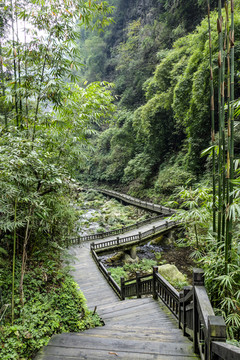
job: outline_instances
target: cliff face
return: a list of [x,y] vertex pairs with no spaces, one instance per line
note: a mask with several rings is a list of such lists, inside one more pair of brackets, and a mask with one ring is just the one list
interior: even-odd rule
[[164,10],[163,8],[162,1],[156,0],[112,0],[111,4],[115,7],[114,16],[114,23],[110,27],[108,36],[105,38],[106,44],[106,54],[107,60],[105,65],[104,76],[103,76],[106,80],[115,82],[116,78],[115,70],[116,62],[111,60],[117,46],[121,43],[127,41],[126,34],[126,29],[131,22],[141,19],[141,26],[143,27],[148,24],[153,24],[155,20],[158,20],[160,15]]
[[119,5],[119,9],[120,7],[121,11],[125,11],[126,21],[126,23],[130,21],[137,20],[135,19],[141,18],[145,24],[151,22],[161,11],[162,6],[158,0],[120,0]]
[[123,31],[127,26],[131,22],[140,18],[142,25],[150,24],[156,19],[163,9],[163,7],[158,0],[114,0],[114,6],[116,7],[115,14],[115,23],[113,26],[112,31],[111,46],[114,46],[120,42],[124,40],[123,37]]

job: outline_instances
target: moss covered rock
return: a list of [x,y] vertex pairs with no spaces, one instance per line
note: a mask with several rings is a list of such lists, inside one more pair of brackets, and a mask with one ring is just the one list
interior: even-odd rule
[[175,265],[167,264],[159,266],[158,267],[158,271],[160,275],[161,275],[167,280],[171,283],[185,282],[186,280],[186,279],[185,275],[180,272]]

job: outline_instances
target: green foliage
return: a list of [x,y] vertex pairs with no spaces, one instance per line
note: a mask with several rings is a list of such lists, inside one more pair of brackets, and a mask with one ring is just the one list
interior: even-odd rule
[[[239,291],[240,275],[239,268],[240,260],[239,237],[239,225],[236,217],[233,221],[233,241],[231,251],[231,263],[228,264],[228,273],[225,272],[225,264],[224,243],[218,243],[211,229],[212,217],[212,198],[211,189],[202,186],[201,188],[193,189],[182,189],[179,194],[181,198],[180,209],[173,218],[183,223],[186,230],[186,238],[180,241],[197,248],[192,255],[198,260],[199,266],[204,269],[205,277],[205,283],[212,303],[215,309],[215,313],[223,316],[226,322],[228,335],[230,339],[234,338],[238,339],[238,334],[240,314],[240,297]],[[235,190],[232,207],[234,208],[239,202],[239,197],[236,192],[240,190]]]
[[101,181],[116,182],[120,181],[123,176],[124,170],[128,162],[132,157],[135,151],[134,136],[134,132],[132,126],[132,113],[123,109],[123,110],[119,112],[116,118],[116,126],[108,129],[100,134],[97,139],[97,145],[92,154],[93,159],[88,162],[87,168],[88,172],[92,177]]
[[[156,266],[160,259],[161,255],[157,255],[157,252],[156,255],[157,261],[151,259],[147,259],[145,258],[141,260],[140,260],[136,263],[126,263],[121,267],[111,267],[107,269],[111,272],[111,275],[116,282],[120,285],[121,283],[121,277],[122,277],[126,280],[134,279],[135,277],[135,273],[139,271],[141,275],[145,275],[152,274],[153,268],[153,266]],[[175,280],[170,277],[166,277],[166,280],[170,282],[171,285],[180,290],[182,290],[184,286],[185,286],[189,285],[187,281],[188,280],[183,281]]]
[[158,177],[155,183],[155,190],[156,194],[160,194],[162,196],[171,196],[173,193],[175,197],[177,189],[181,186],[185,186],[186,184],[190,185],[190,184],[195,182],[196,180],[195,176],[190,171],[186,169],[186,166],[184,166],[184,156],[180,155],[177,161],[175,158],[171,160],[163,164],[159,171]]
[[[1,253],[0,272],[4,303],[0,318],[4,320],[1,339],[4,358],[20,358],[32,356],[34,351],[47,342],[51,334],[63,331],[77,331],[95,323],[96,318],[87,317],[87,311],[81,296],[70,278],[58,269],[51,258],[51,253],[58,253],[67,237],[76,233],[77,210],[73,206],[76,186],[72,178],[88,146],[88,137],[94,132],[93,127],[98,127],[114,108],[112,104],[111,85],[105,82],[101,83],[84,84],[84,88],[69,82],[77,80],[77,72],[80,62],[76,41],[79,34],[79,27],[96,28],[109,24],[111,20],[108,16],[112,10],[105,1],[100,3],[81,1],[11,1],[5,0],[3,9],[4,19],[0,16],[0,185],[1,192],[0,201],[1,212],[0,231],[0,243]],[[12,291],[12,327],[8,313],[11,291],[11,280],[14,291]],[[22,259],[16,270],[14,266],[15,250],[13,239],[17,244],[17,257]],[[13,254],[13,282],[9,276],[11,269],[5,265],[10,263]],[[48,254],[47,265],[44,269],[40,253]],[[35,271],[29,268],[35,255],[39,258],[34,262]],[[7,254],[7,263],[2,262],[2,254]],[[6,36],[10,26],[12,30],[10,36]]]
[[125,264],[122,268],[130,273],[133,273],[137,271],[139,271],[143,273],[148,273],[152,272],[152,267],[157,265],[156,261],[151,259],[145,259],[145,258],[136,263],[129,264]]
[[137,179],[144,187],[146,186],[152,172],[154,164],[153,160],[150,157],[143,153],[136,155],[135,158],[129,161],[125,169],[124,168],[124,173],[123,182],[128,183],[132,181]]
[[159,36],[161,29],[160,24],[156,20],[153,24],[141,25],[141,18],[128,24],[128,26],[125,30],[126,41],[120,43],[114,51],[116,68],[116,89],[119,95],[121,95],[120,105],[129,107],[131,108],[142,103],[144,99],[144,94],[142,90],[142,86],[144,82],[151,74],[154,69],[154,65],[156,64],[156,54],[159,43]]
[[[99,318],[88,310],[86,306],[86,301],[83,295],[79,290],[78,286],[68,274],[66,268],[62,269],[59,265],[59,257],[53,254],[50,247],[48,247],[49,253],[53,256],[44,257],[42,252],[38,252],[32,260],[28,267],[26,274],[25,297],[25,303],[24,307],[21,306],[19,296],[16,296],[15,317],[16,319],[14,325],[10,325],[10,308],[6,313],[4,319],[1,324],[0,340],[1,352],[1,359],[21,359],[19,358],[31,359],[38,349],[47,344],[52,335],[57,333],[66,332],[82,331],[87,328],[101,324]],[[10,302],[11,277],[9,275],[9,268],[5,267],[1,272],[2,304],[6,304]],[[20,279],[20,262],[17,260],[16,285],[17,289]]]
[[[185,29],[190,29],[195,22],[199,21],[205,5],[201,2],[182,2],[162,1],[162,13],[167,16],[165,25],[163,27],[163,16],[154,23],[145,25],[140,18],[128,23],[125,32],[125,37],[114,51],[116,70],[116,90],[121,96],[117,118],[122,116],[123,105],[128,108],[135,109],[131,127],[126,128],[129,135],[126,142],[121,142],[125,137],[125,125],[122,126],[124,133],[119,131],[119,122],[112,121],[109,129],[105,130],[99,137],[101,145],[95,153],[91,170],[92,178],[100,181],[114,183],[122,182],[130,187],[137,194],[152,186],[156,179],[155,187],[156,191],[163,189],[161,179],[156,177],[158,173],[166,174],[170,170],[168,166],[163,173],[163,168],[172,154],[178,153],[184,163],[182,170],[178,169],[178,159],[172,172],[172,178],[177,178],[177,173],[182,186],[189,174],[193,180],[202,175],[205,168],[205,159],[200,156],[201,151],[209,146],[211,125],[210,114],[208,20],[204,19],[198,27],[191,33],[187,34]],[[217,76],[218,36],[216,27],[212,26],[213,73],[214,77],[214,90],[217,95]],[[164,31],[166,24],[170,27],[176,26],[176,32],[180,34],[175,41],[171,49],[165,47],[167,42]],[[236,58],[240,57],[238,39],[240,19],[237,12],[235,22],[235,46]],[[154,64],[158,63],[153,74],[153,67],[149,70],[148,54],[156,56]],[[156,50],[148,46],[155,36],[159,45]],[[212,11],[211,18],[212,23],[216,22],[217,14]],[[175,179],[166,192],[170,192],[175,185]],[[235,91],[239,95],[239,84],[236,84]],[[141,93],[138,83],[141,76]],[[188,14],[183,13],[183,9],[188,9]],[[115,142],[110,142],[116,133]],[[143,93],[145,93],[146,100],[144,104]],[[172,14],[178,14],[176,20]],[[148,47],[150,52],[144,53]],[[215,106],[217,101],[217,96],[215,96]],[[239,65],[236,61],[237,72]],[[144,66],[144,75],[141,73]]]
[[120,285],[121,283],[121,277],[124,277],[125,280],[131,279],[135,277],[135,273],[138,271],[142,274],[148,274],[152,273],[152,267],[158,264],[155,260],[147,259],[142,259],[135,263],[128,264],[128,263],[124,264],[123,267],[109,267],[108,269],[111,273],[111,275],[116,282]]
[[185,224],[185,228],[189,230],[189,237],[195,236],[196,247],[203,246],[204,248],[205,237],[210,226],[211,220],[212,199],[212,195],[210,189],[201,187],[203,188],[191,189],[193,188],[187,189],[183,188],[179,193],[178,196],[181,199],[180,208],[177,213],[172,216],[172,218]]
[[205,249],[202,249],[201,259],[198,261],[205,272],[205,282],[212,302],[215,308],[216,315],[222,315],[226,321],[228,337],[231,339],[235,338],[239,340],[240,310],[240,295],[239,291],[240,275],[239,267],[240,261],[240,255],[238,241],[239,243],[238,234],[236,233],[233,239],[231,254],[231,262],[228,266],[228,274],[225,274],[225,259],[222,247],[217,244],[214,238],[207,236],[205,243]]
[[[85,208],[79,212],[79,219],[77,223],[78,225],[79,231],[88,234],[97,233],[112,230],[128,226],[133,224],[137,221],[142,221],[151,216],[150,214],[133,206],[129,206],[123,205],[118,201],[114,199],[106,200],[106,197],[94,191],[90,191],[88,192],[80,193],[77,204],[81,207]],[[92,228],[92,223],[94,223]]]
[[128,279],[128,275],[126,271],[121,267],[109,267],[108,269],[110,272],[112,277],[116,282],[119,286],[121,283],[121,277],[122,277],[126,280]]

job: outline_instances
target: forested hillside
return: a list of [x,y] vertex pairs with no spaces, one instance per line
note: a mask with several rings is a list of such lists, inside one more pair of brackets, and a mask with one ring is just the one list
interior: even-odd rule
[[[106,32],[100,34],[84,33],[80,47],[84,51],[86,67],[82,71],[82,79],[90,81],[106,79],[114,82],[118,108],[114,118],[109,119],[109,124],[102,128],[93,141],[94,148],[86,163],[85,178],[105,183],[126,187],[135,195],[151,194],[169,196],[177,185],[190,184],[207,176],[207,166],[206,157],[201,157],[201,152],[209,146],[211,139],[209,58],[207,5],[205,1],[120,1],[111,2],[115,5],[114,22]],[[213,68],[215,94],[217,94],[218,55],[217,12],[212,14]],[[235,57],[239,59],[239,17],[237,13],[235,27]],[[239,131],[237,127],[236,132],[236,152],[239,153]],[[235,97],[239,98],[239,83],[236,75]],[[236,74],[239,70],[239,62],[236,62]],[[214,118],[217,125],[217,111]],[[215,108],[218,101],[215,95]],[[235,5],[240,6],[238,0]]]
[[229,338],[239,339],[240,318],[239,307],[239,220],[240,213],[239,198],[239,166],[240,144],[239,109],[240,86],[239,82],[240,58],[240,1],[230,2],[169,0],[129,1],[115,0],[114,21],[105,33],[82,33],[80,48],[84,54],[86,67],[82,68],[81,81],[107,79],[115,84],[114,93],[117,110],[107,123],[97,128],[94,136],[88,138],[93,148],[79,169],[78,177],[84,184],[92,182],[102,186],[117,188],[130,194],[144,199],[149,198],[179,208],[174,218],[184,224],[185,236],[179,240],[180,246],[193,246],[192,258],[205,270],[205,278],[210,298],[215,307],[215,313],[224,316]]

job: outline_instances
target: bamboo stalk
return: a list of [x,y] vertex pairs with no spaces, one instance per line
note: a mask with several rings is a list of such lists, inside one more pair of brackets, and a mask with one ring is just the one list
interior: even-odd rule
[[19,124],[18,109],[18,105],[17,88],[17,76],[16,59],[16,53],[15,44],[14,27],[14,14],[13,1],[11,0],[12,20],[11,22],[12,28],[12,39],[13,55],[14,73],[14,81],[15,79],[14,88],[15,108],[16,114],[16,122],[17,128]]
[[42,69],[40,82],[39,85],[39,90],[37,100],[36,108],[35,110],[34,125],[32,138],[32,142],[34,142],[36,130],[36,125],[38,118],[38,114],[40,101],[41,95],[41,86],[43,82],[44,78],[45,69],[47,60],[48,51],[48,47],[50,43],[50,36],[49,36],[47,48],[44,58],[44,61]]
[[226,244],[227,250],[225,259],[226,267],[226,274],[228,271],[228,265],[231,260],[232,235],[232,228],[233,226],[232,217],[229,212],[230,208],[233,203],[233,185],[232,181],[234,178],[234,109],[233,105],[234,97],[234,2],[235,1],[231,0],[231,29],[229,37],[230,47],[230,173],[229,190],[230,194],[229,195],[228,218],[228,236]]
[[[16,25],[16,29],[17,47],[17,62],[18,80],[18,84],[20,90],[21,88],[21,64],[19,46],[19,39],[18,22],[18,17],[16,1],[15,2],[15,11]],[[20,124],[19,123],[20,127],[22,123],[22,101],[21,92],[19,95],[19,116]]]
[[29,238],[29,231],[31,218],[33,214],[33,209],[34,208],[30,207],[29,214],[26,227],[24,239],[23,249],[22,258],[21,275],[19,288],[20,296],[20,301],[22,306],[24,306],[24,297],[23,284],[26,266],[27,258],[27,246]]
[[[5,77],[3,69],[3,59],[2,48],[2,44],[0,40],[0,67],[1,75],[2,89],[2,93],[4,99],[5,97]],[[8,121],[7,114],[5,106],[4,107],[4,114],[5,126],[7,130],[8,125]]]
[[223,131],[222,130],[222,108],[221,103],[222,95],[222,51],[223,47],[222,40],[222,21],[221,4],[221,0],[218,0],[218,21],[217,19],[218,38],[219,49],[218,56],[218,108],[219,130],[219,145],[218,168],[218,238],[218,243],[220,243],[222,239],[221,235],[222,225],[222,209],[223,205],[222,198],[222,187],[223,183],[222,178],[222,146],[223,142],[222,135]]
[[229,2],[225,1],[226,20],[227,26],[227,120],[228,118],[227,127],[227,134],[228,138],[227,151],[227,172],[226,179],[227,183],[227,187],[226,191],[227,193],[226,220],[226,227],[225,250],[225,273],[229,272],[228,271],[228,263],[227,258],[228,260],[229,236],[229,212],[230,190],[230,155],[231,149],[230,151],[231,143],[231,130],[230,107],[230,47],[229,34],[230,36],[229,29]]
[[25,10],[24,13],[24,57],[25,61],[24,65],[25,71],[25,111],[26,123],[27,131],[28,133],[29,121],[29,117],[28,100],[27,83],[28,75],[27,52],[27,46],[26,31],[26,27]]
[[[225,144],[225,68],[226,48],[226,44],[227,38],[226,40],[227,31],[226,26],[225,24],[224,44],[223,42],[222,56],[221,77],[221,100],[222,122],[222,225],[221,236],[223,240],[225,235],[226,218],[225,214],[226,206],[226,173],[225,168],[226,164],[225,155],[226,151]],[[223,41],[223,37],[222,35],[222,39]]]
[[14,216],[14,234],[13,251],[13,258],[12,275],[12,314],[11,312],[12,318],[12,326],[14,322],[14,303],[15,285],[15,268],[16,250],[16,223],[17,205],[17,199],[15,199]]
[[211,98],[210,102],[211,116],[211,139],[213,148],[212,152],[213,166],[212,174],[213,196],[213,232],[215,235],[216,231],[216,183],[215,162],[215,150],[214,146],[215,142],[215,126],[214,115],[215,111],[214,104],[214,96],[213,75],[212,54],[212,46],[211,31],[210,10],[210,0],[207,1],[208,9],[208,21],[209,39],[210,69],[210,82]]

